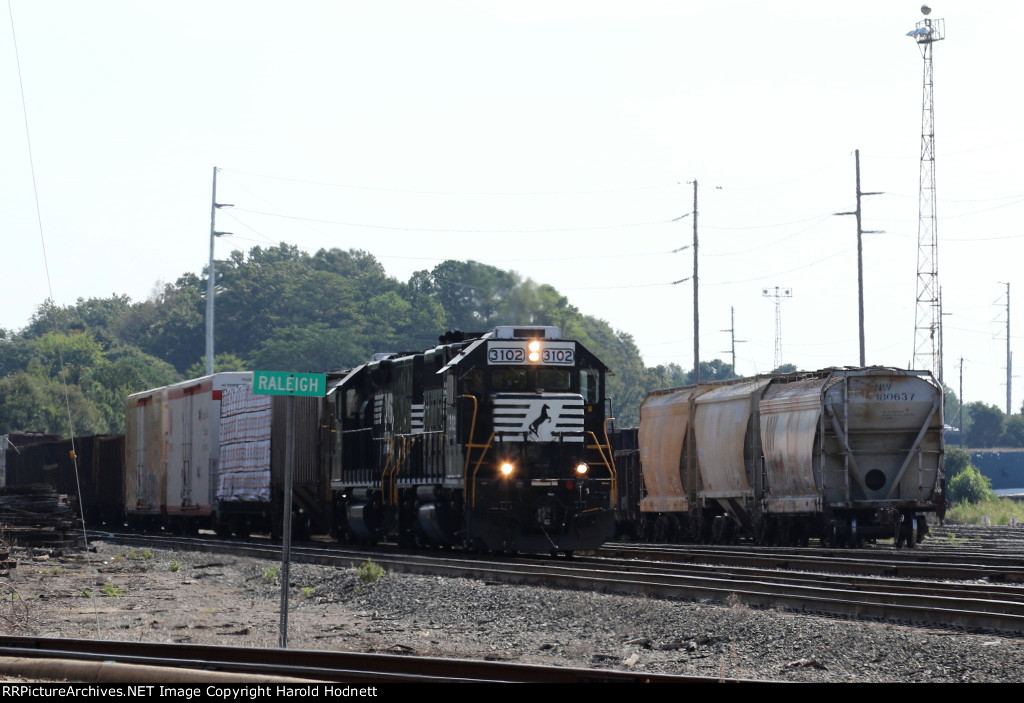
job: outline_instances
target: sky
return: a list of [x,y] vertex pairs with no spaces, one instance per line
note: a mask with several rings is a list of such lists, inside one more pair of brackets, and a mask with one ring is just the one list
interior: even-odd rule
[[[741,376],[771,371],[778,337],[782,361],[806,369],[859,364],[856,218],[834,214],[855,209],[855,149],[860,151],[862,192],[882,193],[863,197],[866,363],[906,368],[915,365],[923,66],[921,48],[907,35],[923,17],[919,3],[868,0],[849,5],[802,0],[579,0],[384,0],[180,2],[9,0],[0,42],[0,226],[5,273],[0,282],[0,328],[20,330],[46,297],[64,304],[121,293],[142,301],[186,272],[200,273],[208,261],[213,170],[217,169],[217,221],[216,257],[285,242],[311,252],[332,247],[370,251],[399,281],[448,259],[476,260],[558,288],[579,310],[633,336],[647,365],[694,363],[693,251],[693,215],[695,180],[697,203],[700,359],[733,360]],[[942,291],[944,382],[964,396],[1006,409],[1007,305],[1011,348],[1024,336],[1023,136],[1019,49],[996,28],[1022,26],[1024,7],[1019,1],[933,2],[930,18],[944,20],[945,40],[933,44],[938,281]],[[1022,409],[1024,378],[1015,372],[1011,411]]]

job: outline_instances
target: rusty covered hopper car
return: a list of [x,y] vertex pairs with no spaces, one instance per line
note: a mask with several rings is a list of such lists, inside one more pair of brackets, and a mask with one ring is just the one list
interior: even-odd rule
[[638,512],[639,532],[652,539],[693,539],[701,541],[728,541],[741,533],[765,543],[801,543],[814,536],[827,543],[855,544],[866,538],[894,537],[898,545],[917,543],[927,531],[924,515],[944,511],[942,391],[927,372],[871,367],[830,369],[815,372],[734,380],[651,393],[642,405],[638,449],[644,489]]

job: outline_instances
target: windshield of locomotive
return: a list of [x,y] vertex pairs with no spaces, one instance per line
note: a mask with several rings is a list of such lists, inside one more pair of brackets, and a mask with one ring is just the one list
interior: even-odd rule
[[494,367],[491,371],[492,386],[495,391],[567,391],[572,389],[572,369],[558,368],[528,368],[507,366],[509,367]]
[[495,391],[518,391],[527,390],[527,370],[523,368],[512,367],[497,367],[492,370],[492,386]]
[[569,369],[553,368],[539,368],[536,372],[536,390],[553,391],[566,391],[571,389],[571,373]]
[[600,402],[600,373],[597,369],[584,368],[580,368],[580,392],[583,396],[585,404],[595,404]]

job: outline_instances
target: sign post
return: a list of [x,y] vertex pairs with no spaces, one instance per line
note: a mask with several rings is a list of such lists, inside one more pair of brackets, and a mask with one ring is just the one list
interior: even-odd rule
[[288,396],[286,420],[286,443],[284,475],[284,496],[282,508],[282,518],[281,593],[279,647],[287,648],[287,621],[289,598],[291,530],[292,525],[293,473],[295,446],[294,432],[295,404],[295,397],[323,397],[326,392],[326,375],[321,373],[304,373],[261,371],[253,371],[253,391],[254,395],[277,395]]

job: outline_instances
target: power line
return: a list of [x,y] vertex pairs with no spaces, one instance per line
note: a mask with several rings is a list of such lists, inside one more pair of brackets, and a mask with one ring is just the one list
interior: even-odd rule
[[447,191],[408,189],[380,186],[371,186],[302,179],[273,175],[231,170],[230,173],[295,183],[364,191],[428,195],[459,196],[552,196],[602,194],[675,188],[681,186],[678,182],[672,183],[629,186],[620,188],[584,190],[548,191]]
[[237,211],[298,221],[338,225],[352,227],[398,231],[463,234],[484,233],[502,234],[513,233],[540,233],[574,231],[609,230],[669,224],[676,219],[606,225],[598,225],[563,227],[535,228],[505,228],[501,229],[481,228],[434,228],[401,226],[351,222],[327,219],[313,218],[241,208],[236,208]]

